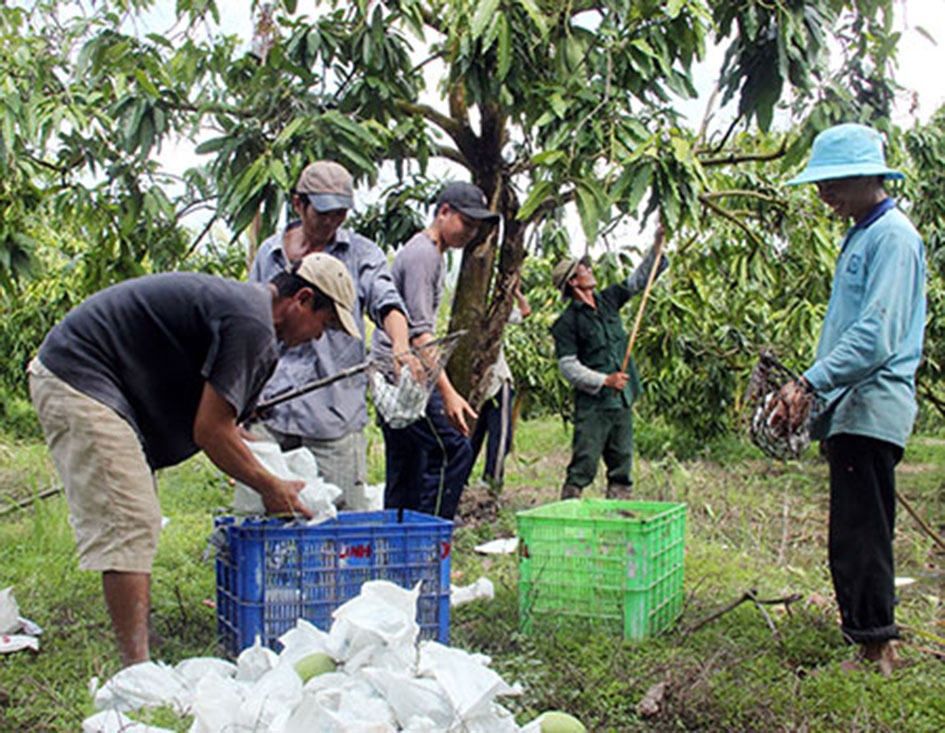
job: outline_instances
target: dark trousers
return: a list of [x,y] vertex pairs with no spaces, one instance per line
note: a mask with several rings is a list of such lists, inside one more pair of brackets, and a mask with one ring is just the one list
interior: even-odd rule
[[469,440],[450,424],[444,412],[442,398],[438,390],[434,390],[427,405],[426,416],[404,428],[392,429],[381,418],[381,425],[385,442],[386,470],[385,509],[410,509],[452,520],[473,465],[472,451]]
[[858,435],[840,434],[827,439],[825,449],[830,472],[829,563],[841,616],[842,632],[854,643],[881,642],[900,636],[893,617],[895,604],[893,542],[896,497],[894,468],[902,456],[902,448],[890,443]]
[[480,409],[475,428],[470,439],[474,464],[485,438],[486,442],[486,454],[483,478],[495,485],[501,485],[504,479],[504,463],[512,445],[513,405],[514,392],[508,382],[504,382],[499,393],[484,402]]
[[582,489],[591,484],[596,474],[598,465],[602,456],[606,467],[608,484],[632,487],[633,416],[631,407],[612,409],[587,409],[576,410],[572,446],[572,457],[567,469],[566,484]]

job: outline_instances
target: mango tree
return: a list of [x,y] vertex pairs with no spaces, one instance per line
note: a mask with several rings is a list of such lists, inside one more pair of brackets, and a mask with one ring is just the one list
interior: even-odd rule
[[[471,330],[450,368],[455,381],[476,400],[478,377],[494,359],[511,302],[509,283],[517,276],[531,240],[550,259],[570,250],[559,225],[566,211],[577,211],[587,242],[610,241],[621,219],[660,220],[674,236],[680,265],[672,280],[681,309],[672,320],[681,331],[708,323],[697,288],[712,285],[712,272],[691,273],[694,263],[770,278],[772,270],[752,270],[750,249],[775,251],[785,243],[758,225],[779,216],[782,194],[756,178],[759,165],[796,165],[815,131],[838,119],[862,119],[887,127],[889,101],[895,90],[887,74],[895,50],[890,0],[812,3],[673,0],[669,2],[512,0],[362,0],[316,3],[307,17],[294,0],[252,4],[255,34],[251,51],[214,31],[221,8],[212,0],[177,0],[177,24],[168,34],[138,31],[148,0],[99,2],[89,14],[76,14],[76,2],[41,0],[27,18],[2,8],[11,38],[38,37],[60,65],[42,94],[29,97],[14,81],[8,98],[31,99],[24,121],[45,107],[52,110],[26,143],[37,162],[24,179],[39,184],[48,206],[65,220],[78,221],[91,256],[87,260],[90,288],[148,267],[179,268],[199,247],[214,218],[188,242],[178,222],[182,212],[211,205],[236,236],[249,230],[255,238],[273,231],[299,169],[316,156],[337,159],[370,185],[387,162],[402,185],[393,201],[409,200],[411,190],[429,202],[447,160],[465,169],[505,218],[504,234],[473,243],[463,254],[451,327]],[[692,73],[712,43],[725,49],[716,92],[729,111],[724,125],[689,123],[676,109],[677,101],[695,96]],[[195,136],[210,161],[173,180],[155,161],[177,135]],[[409,205],[378,208],[384,223],[373,228],[399,243],[419,220]],[[662,358],[651,331],[641,340],[641,355],[665,371],[678,352]],[[777,112],[801,134],[769,136]],[[830,41],[841,51],[839,69],[827,72]],[[757,299],[780,282],[757,283]],[[748,249],[724,246],[728,241],[743,241]]]

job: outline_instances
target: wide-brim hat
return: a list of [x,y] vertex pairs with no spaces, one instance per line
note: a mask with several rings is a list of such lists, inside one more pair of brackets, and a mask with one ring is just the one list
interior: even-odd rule
[[310,201],[316,210],[321,213],[343,209],[353,209],[354,205],[353,192],[353,179],[349,172],[340,164],[330,161],[317,161],[310,164],[302,171],[296,189],[296,193]]
[[804,170],[785,184],[797,185],[835,179],[868,176],[881,176],[887,180],[900,180],[905,177],[902,172],[887,167],[884,155],[882,134],[866,125],[846,123],[829,128],[817,135],[814,141],[809,162]]
[[354,312],[356,300],[354,284],[348,269],[339,259],[324,253],[312,253],[303,257],[294,273],[316,288],[333,301],[337,315],[344,331],[356,339],[361,339],[361,333]]
[[589,266],[589,258],[586,256],[578,258],[570,258],[560,261],[554,268],[552,272],[552,282],[554,287],[558,290],[562,297],[565,297],[568,283],[573,276],[579,264],[583,263]]

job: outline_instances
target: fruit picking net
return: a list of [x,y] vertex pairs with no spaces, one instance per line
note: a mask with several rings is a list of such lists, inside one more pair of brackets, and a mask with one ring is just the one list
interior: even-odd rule
[[401,363],[396,371],[393,355],[373,359],[369,368],[369,378],[374,406],[390,428],[400,429],[420,419],[425,413],[427,402],[441,372],[445,367],[459,340],[467,331],[459,331],[418,346],[411,347],[410,352],[418,358],[423,368],[423,377],[419,382],[406,364]]
[[404,427],[421,418],[425,412],[427,402],[439,376],[460,339],[467,331],[458,331],[419,346],[410,347],[410,351],[422,367],[422,374],[417,378],[406,362],[391,355],[376,356],[369,361],[350,367],[332,375],[284,392],[258,404],[252,419],[264,419],[271,408],[343,379],[366,372],[370,386],[375,408],[388,425],[396,429]]
[[790,410],[778,391],[785,383],[798,379],[798,375],[779,362],[770,351],[762,350],[759,354],[759,359],[750,376],[745,398],[746,420],[751,441],[770,457],[782,460],[798,459],[810,444],[809,424],[811,412],[819,406],[819,400],[814,393],[806,393],[799,407]]

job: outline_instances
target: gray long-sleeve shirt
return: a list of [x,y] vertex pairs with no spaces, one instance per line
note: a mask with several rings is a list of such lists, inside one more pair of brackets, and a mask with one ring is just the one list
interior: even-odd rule
[[[366,396],[367,376],[362,374],[341,380],[275,407],[266,423],[279,432],[321,440],[334,440],[361,429],[367,424]],[[383,317],[392,308],[407,313],[392,279],[386,256],[373,241],[345,229],[338,229],[334,240],[323,251],[341,260],[347,267],[354,282],[356,295],[355,312],[368,317],[381,329]],[[263,392],[264,400],[366,361],[363,320],[358,319],[363,339],[357,340],[340,331],[326,330],[320,338],[283,351],[275,373]],[[250,281],[267,282],[288,265],[283,246],[285,231],[281,231],[266,240],[258,251],[249,275]]]

